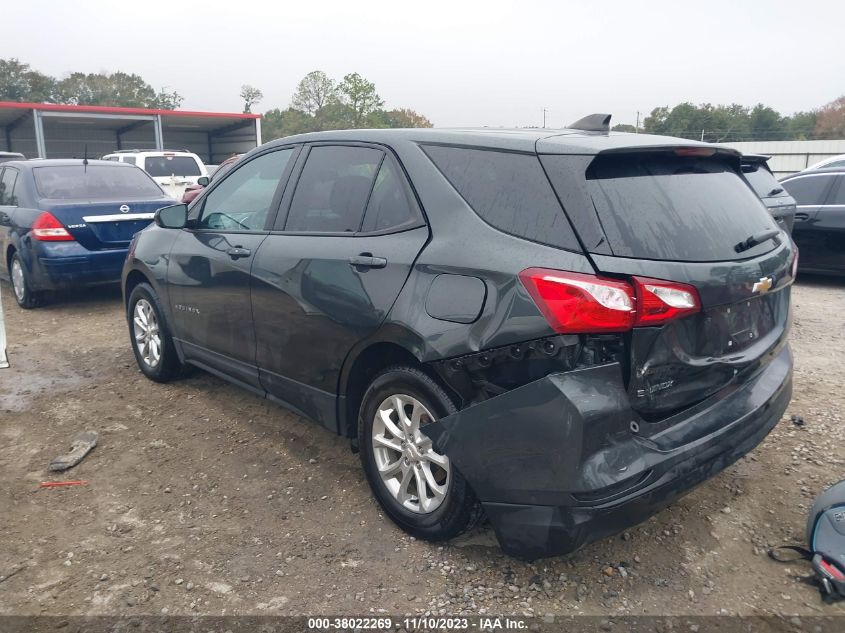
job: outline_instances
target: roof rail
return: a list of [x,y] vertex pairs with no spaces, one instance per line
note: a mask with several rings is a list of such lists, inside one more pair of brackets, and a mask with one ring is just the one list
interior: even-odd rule
[[145,152],[155,152],[159,151],[164,152],[178,152],[191,153],[190,150],[182,148],[180,149],[173,149],[167,148],[160,150],[156,148],[150,148],[144,149],[136,148],[134,149],[129,149],[117,150],[110,153],[117,154],[125,154]]
[[569,129],[573,129],[590,132],[597,132],[607,134],[610,130],[610,126],[611,114],[599,113],[594,113],[586,116],[567,126]]

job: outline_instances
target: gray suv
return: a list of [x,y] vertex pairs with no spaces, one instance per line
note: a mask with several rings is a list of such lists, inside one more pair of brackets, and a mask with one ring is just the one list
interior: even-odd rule
[[163,208],[131,244],[122,277],[131,345],[141,371],[154,381],[172,381],[185,364],[203,368],[315,421],[316,427],[351,438],[375,497],[392,520],[416,537],[439,541],[457,535],[486,513],[505,552],[527,559],[566,552],[641,521],[754,448],[778,422],[792,395],[792,361],[787,335],[797,251],[742,177],[739,153],[681,139],[607,132],[609,116],[589,117],[564,130],[359,130],[316,133],[275,140],[249,153],[191,204]]

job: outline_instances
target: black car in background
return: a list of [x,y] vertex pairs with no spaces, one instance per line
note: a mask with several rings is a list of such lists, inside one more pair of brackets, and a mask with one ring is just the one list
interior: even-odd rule
[[845,167],[816,169],[797,173],[781,180],[780,183],[797,202],[793,238],[801,253],[799,268],[803,271],[815,273],[841,275],[845,274]]
[[589,118],[564,131],[363,130],[316,133],[281,139],[251,151],[192,204],[163,208],[131,244],[122,279],[131,344],[142,373],[156,381],[171,381],[185,364],[198,366],[280,403],[353,441],[375,496],[390,518],[413,535],[431,540],[446,539],[464,530],[484,510],[506,552],[528,558],[566,552],[637,523],[754,448],[778,422],[791,397],[792,360],[787,338],[796,252],[742,176],[739,153],[674,138],[609,133],[605,116]]
[[132,236],[151,222],[156,209],[172,201],[144,171],[131,165],[96,160],[53,159],[49,160],[11,161],[0,164],[0,272],[6,272],[11,280],[15,298],[22,308],[32,308],[41,304],[47,291],[119,281],[129,242]]
[[778,224],[791,234],[793,229],[796,207],[796,201],[776,179],[768,165],[769,156],[743,154],[742,159],[742,172],[746,179],[763,202]]

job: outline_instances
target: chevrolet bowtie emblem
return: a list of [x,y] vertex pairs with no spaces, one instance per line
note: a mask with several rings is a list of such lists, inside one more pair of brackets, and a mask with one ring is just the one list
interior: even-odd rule
[[759,281],[754,283],[752,289],[752,293],[760,293],[760,294],[768,292],[771,288],[773,284],[773,281],[771,277],[763,277],[759,279]]

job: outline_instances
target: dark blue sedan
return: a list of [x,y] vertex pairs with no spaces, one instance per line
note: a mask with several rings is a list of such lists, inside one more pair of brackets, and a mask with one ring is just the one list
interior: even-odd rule
[[42,303],[45,291],[119,281],[131,237],[150,223],[157,208],[173,203],[146,172],[131,165],[106,161],[54,160],[12,161],[0,164],[0,253],[19,305],[25,308],[35,307]]

